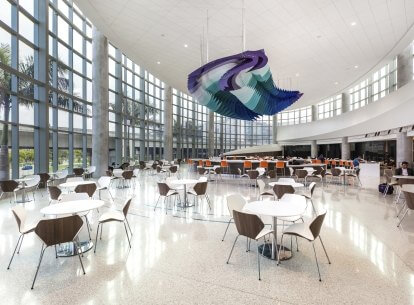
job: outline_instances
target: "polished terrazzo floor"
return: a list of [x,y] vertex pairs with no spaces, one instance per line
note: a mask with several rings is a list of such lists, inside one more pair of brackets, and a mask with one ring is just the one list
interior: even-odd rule
[[[230,264],[225,263],[236,234],[235,226],[231,226],[224,243],[221,238],[229,218],[225,199],[228,194],[240,193],[249,201],[256,199],[257,191],[244,182],[227,180],[209,183],[208,192],[213,205],[211,213],[205,201],[196,207],[185,210],[169,209],[167,216],[163,207],[153,210],[157,195],[156,176],[145,175],[141,177],[134,188],[123,189],[111,188],[115,203],[103,192],[107,206],[100,211],[121,207],[124,200],[130,195],[134,196],[129,215],[129,220],[134,234],[132,238],[132,249],[129,249],[123,226],[116,223],[104,225],[103,237],[96,254],[91,251],[84,254],[83,261],[87,275],[83,275],[77,257],[55,259],[53,248],[46,251],[34,291],[30,289],[40,253],[41,241],[33,233],[26,236],[20,254],[16,255],[10,270],[6,268],[18,237],[17,226],[10,210],[9,199],[0,201],[0,292],[3,304],[260,304],[414,304],[414,215],[408,215],[401,228],[397,228],[396,209],[391,196],[383,198],[375,188],[379,182],[375,179],[362,180],[363,188],[332,185],[323,188],[319,183],[313,197],[316,207],[326,209],[328,213],[321,234],[332,262],[329,266],[320,245],[316,244],[323,282],[319,282],[311,245],[303,239],[299,241],[299,252],[295,252],[293,258],[277,267],[274,261],[262,259],[262,281],[257,280],[257,259],[252,242],[252,252],[245,253],[245,240],[240,240],[236,245]],[[38,211],[49,202],[45,191],[38,191],[36,195],[36,201],[26,204],[29,214],[29,221],[35,221],[43,217]],[[90,217],[95,237],[98,215],[95,211]],[[181,175],[185,177],[198,176],[181,167]],[[81,236],[85,240],[87,233],[82,229]]]

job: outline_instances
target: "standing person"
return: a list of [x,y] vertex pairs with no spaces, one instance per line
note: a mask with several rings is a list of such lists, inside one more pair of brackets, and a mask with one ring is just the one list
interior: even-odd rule
[[353,164],[354,168],[359,168],[360,162],[361,157],[359,156],[353,160]]
[[325,161],[325,159],[323,155],[323,154],[320,154],[318,158],[321,162],[322,163],[326,162]]
[[401,167],[396,169],[395,171],[395,175],[408,176],[413,176],[413,170],[410,168],[408,168],[408,163],[407,161],[403,161],[401,164]]

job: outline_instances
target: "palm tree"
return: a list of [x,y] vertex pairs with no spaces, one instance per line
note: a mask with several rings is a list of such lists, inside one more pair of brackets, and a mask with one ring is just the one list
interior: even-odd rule
[[[0,140],[0,181],[10,179],[9,158],[8,142],[9,138],[9,123],[3,123],[2,122]],[[11,87],[11,74],[0,68],[0,107],[4,112],[4,121],[8,122],[10,113],[11,103],[11,97],[9,91],[6,89]],[[34,60],[33,56],[28,56],[23,62],[19,63],[19,71],[24,74],[34,78]],[[34,96],[34,87],[32,82],[22,79],[20,79],[18,89],[20,94],[33,98]],[[58,85],[58,89],[62,91],[67,91],[68,87],[68,81],[66,78],[66,68],[58,64]],[[0,62],[7,65],[10,65],[11,59],[11,52],[9,44],[0,44]],[[25,99],[19,99],[19,104],[22,104],[28,107],[32,107],[32,101]],[[58,104],[62,107],[68,107],[68,99],[58,100]],[[49,72],[49,79],[53,78],[51,61],[50,63]],[[74,101],[73,106],[75,110],[80,107],[80,104]]]

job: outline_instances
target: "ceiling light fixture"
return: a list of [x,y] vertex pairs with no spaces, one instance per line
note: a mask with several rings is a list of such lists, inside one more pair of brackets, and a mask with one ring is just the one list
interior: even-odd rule
[[350,22],[352,23],[349,25],[354,26],[358,23],[354,22]]
[[157,61],[157,64],[160,65],[162,63],[159,61]]
[[298,77],[301,75],[298,73],[296,73],[295,76]]
[[336,82],[333,84],[337,85],[340,83]]
[[184,44],[184,47],[187,48],[189,46],[186,44]]
[[360,67],[357,65],[355,65],[354,68],[357,69]]

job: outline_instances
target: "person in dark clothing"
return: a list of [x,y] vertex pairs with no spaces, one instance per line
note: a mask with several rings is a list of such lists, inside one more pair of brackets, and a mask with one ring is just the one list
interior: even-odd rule
[[413,170],[410,168],[408,168],[408,162],[404,161],[401,163],[401,167],[396,169],[395,171],[395,175],[408,176],[413,176]]
[[325,159],[323,155],[323,154],[320,154],[318,158],[321,162],[322,163],[326,162],[325,161]]

